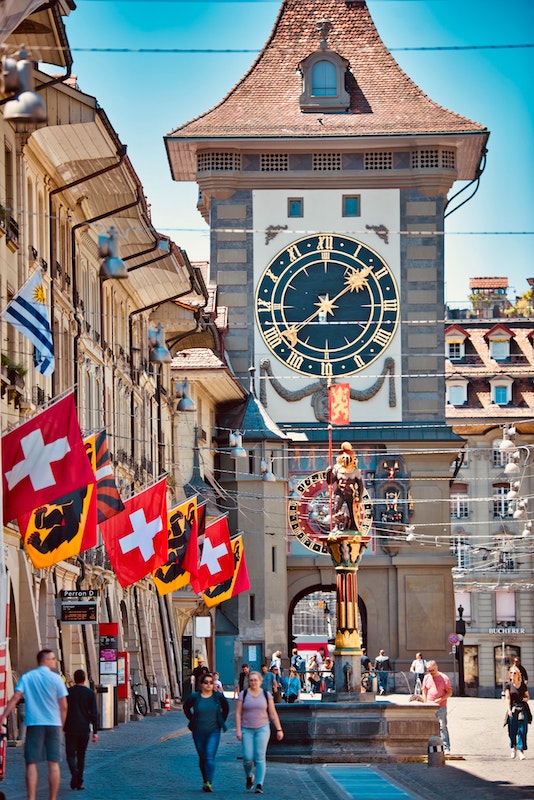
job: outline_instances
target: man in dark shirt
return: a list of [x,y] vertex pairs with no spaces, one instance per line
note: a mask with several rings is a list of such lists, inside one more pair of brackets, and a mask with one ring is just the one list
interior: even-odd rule
[[85,763],[85,757],[90,735],[90,730],[92,726],[92,742],[96,743],[98,739],[98,716],[95,692],[84,685],[86,678],[85,672],[80,669],[75,671],[74,676],[75,685],[70,687],[67,700],[68,704],[67,716],[64,727],[67,761],[71,774],[70,789],[84,790],[83,779],[83,774]]
[[193,669],[191,677],[191,685],[193,691],[200,691],[200,687],[203,676],[209,673],[209,669],[205,664],[204,659],[200,654],[197,658],[197,666]]

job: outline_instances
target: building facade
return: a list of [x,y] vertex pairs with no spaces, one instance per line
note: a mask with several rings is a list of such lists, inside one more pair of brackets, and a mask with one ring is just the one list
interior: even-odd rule
[[[465,441],[465,449],[451,488],[451,546],[457,560],[453,573],[457,607],[461,604],[466,625],[464,643],[465,689],[468,694],[499,696],[512,656],[518,655],[528,670],[534,660],[533,578],[534,572],[532,528],[530,503],[533,491],[530,458],[534,430],[532,376],[534,362],[532,313],[518,314],[504,292],[498,291],[500,303],[490,302],[497,290],[502,288],[503,278],[478,278],[477,283],[482,284],[469,312],[450,309],[445,331],[447,384],[447,418],[452,427]],[[481,314],[479,294],[486,292],[485,313]]]
[[[192,397],[201,408],[196,417],[206,446],[201,470],[213,473],[212,434],[216,404],[245,397],[245,392],[219,360],[201,390],[199,377],[161,361],[158,348],[170,345],[219,348],[218,324],[201,266],[192,266],[185,251],[154,228],[140,181],[109,118],[94,98],[81,92],[71,74],[72,61],[62,19],[73,8],[67,3],[52,3],[31,12],[5,39],[6,51],[15,58],[23,42],[65,72],[60,80],[34,70],[35,83],[47,109],[47,120],[30,126],[10,118],[4,101],[0,111],[0,305],[3,309],[35,271],[40,271],[50,312],[57,368],[48,378],[35,369],[33,344],[1,319],[1,421],[4,434],[65,393],[74,390],[82,435],[105,430],[115,481],[124,500],[167,474],[169,508],[185,498],[184,486],[191,477],[196,428],[177,407],[176,387],[189,373]],[[194,619],[199,610],[194,595],[181,600],[159,595],[150,577],[125,588],[120,587],[102,543],[74,558],[36,569],[22,543],[16,520],[4,520],[5,588],[9,611],[7,667],[9,693],[17,676],[35,665],[36,651],[49,646],[57,651],[61,671],[68,682],[77,668],[84,668],[93,686],[104,682],[99,656],[99,624],[116,624],[116,645],[129,669],[112,718],[117,722],[129,720],[128,680],[137,685],[151,709],[160,708],[164,696],[179,697],[192,665],[188,637],[194,638]],[[60,602],[63,592],[89,592],[96,600],[96,624],[77,624],[61,619]],[[106,263],[103,239],[109,256],[120,257],[128,279],[115,280],[102,270]],[[10,735],[17,737],[17,721],[14,715]],[[11,92],[4,92],[1,100],[10,101]]]

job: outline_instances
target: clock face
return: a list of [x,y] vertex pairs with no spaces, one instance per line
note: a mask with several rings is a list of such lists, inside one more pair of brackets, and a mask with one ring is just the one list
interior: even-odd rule
[[[302,478],[295,488],[288,505],[288,518],[291,531],[306,548],[318,554],[330,554],[325,542],[330,532],[330,490],[326,478],[326,471],[319,471]],[[368,535],[373,523],[373,512],[372,501],[366,488],[362,495],[362,535]]]
[[388,265],[374,250],[354,239],[344,235],[323,233],[305,237],[284,248],[270,263],[260,278],[256,292],[256,320],[262,338],[273,355],[299,374],[323,377],[341,377],[356,373],[375,361],[389,346],[397,329],[399,317],[399,296],[395,279]]

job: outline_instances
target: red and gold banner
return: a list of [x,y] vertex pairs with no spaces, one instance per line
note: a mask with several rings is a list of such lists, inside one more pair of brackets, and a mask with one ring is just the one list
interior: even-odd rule
[[329,422],[334,425],[350,425],[350,384],[334,384],[329,387],[328,401],[329,409]]

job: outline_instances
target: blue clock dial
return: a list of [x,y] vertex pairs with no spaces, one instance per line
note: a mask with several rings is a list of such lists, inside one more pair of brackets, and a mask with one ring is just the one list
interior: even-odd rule
[[304,237],[294,242],[278,253],[261,276],[256,292],[256,319],[261,336],[274,356],[299,374],[324,377],[339,377],[356,373],[373,362],[390,344],[397,328],[399,316],[399,300],[397,286],[392,272],[381,256],[364,244],[347,236],[327,233]]

